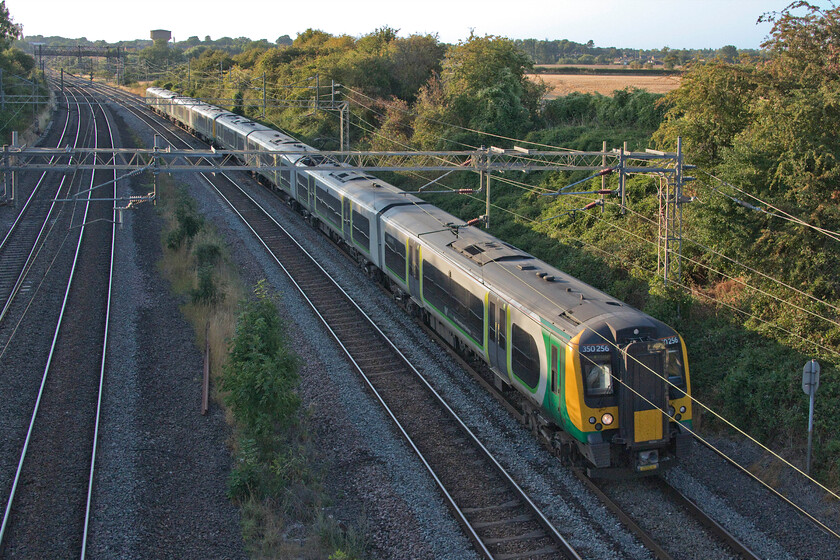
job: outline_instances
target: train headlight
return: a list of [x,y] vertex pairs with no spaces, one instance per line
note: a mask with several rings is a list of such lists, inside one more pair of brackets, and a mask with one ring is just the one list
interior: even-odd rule
[[614,419],[613,415],[609,413],[604,413],[601,418],[601,421],[604,426],[608,426],[612,424],[614,420]]
[[668,409],[668,415],[672,417],[673,417],[676,411],[674,407],[673,406],[669,406]]
[[594,416],[589,418],[589,422],[590,424],[594,424],[596,423],[596,419]]
[[679,410],[680,410],[680,413],[685,413],[687,409],[686,408],[685,406],[681,406]]

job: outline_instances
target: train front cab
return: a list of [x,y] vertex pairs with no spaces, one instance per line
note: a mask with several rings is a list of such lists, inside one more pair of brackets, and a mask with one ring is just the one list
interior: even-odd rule
[[668,328],[668,335],[663,337],[659,328],[632,327],[629,332],[613,331],[609,329],[584,330],[571,340],[566,347],[564,390],[560,412],[564,426],[574,438],[580,452],[592,464],[587,468],[591,477],[614,478],[654,474],[671,466],[690,449],[690,436],[685,427],[691,428],[690,383],[684,345],[680,337]]

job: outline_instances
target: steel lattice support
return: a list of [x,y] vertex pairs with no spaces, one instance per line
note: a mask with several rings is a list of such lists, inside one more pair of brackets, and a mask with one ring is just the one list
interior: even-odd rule
[[[677,153],[648,150],[644,152],[629,152],[626,148],[593,152],[575,151],[486,148],[461,151],[320,151],[315,158],[313,152],[285,152],[286,156],[310,156],[309,165],[294,168],[301,170],[335,171],[337,164],[344,171],[354,170],[370,172],[383,171],[447,172],[466,171],[478,173],[487,198],[485,223],[489,224],[489,190],[492,174],[505,172],[566,171],[615,172],[619,177],[619,193],[624,209],[626,176],[635,173],[656,174],[662,178],[658,248],[660,271],[666,284],[674,276],[679,280],[681,265],[682,204],[687,201],[682,195],[682,186],[685,180],[680,142]],[[46,148],[6,146],[1,167],[6,179],[21,171],[70,173],[85,170],[112,170],[133,175],[148,170],[154,173],[212,173],[242,171],[281,171],[289,167],[268,151],[188,150],[167,148],[115,149],[79,148]],[[671,261],[674,253],[677,257],[676,275]],[[345,120],[344,132],[349,128]]]

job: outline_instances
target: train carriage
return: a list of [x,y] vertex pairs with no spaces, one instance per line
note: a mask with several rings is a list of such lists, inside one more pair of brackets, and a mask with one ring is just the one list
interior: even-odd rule
[[[272,129],[241,116],[234,113],[225,113],[216,118],[216,141],[222,148],[232,150],[241,150],[243,151],[247,149],[247,139],[250,134],[259,131],[271,131]],[[245,157],[239,157],[240,161],[246,164]]]
[[[203,104],[157,88],[148,89],[148,104],[163,113],[169,109],[174,119],[205,135],[211,114],[216,127],[213,136],[221,148],[261,151],[246,161],[258,165],[287,165],[289,170],[257,172],[284,193],[308,220],[345,245],[372,276],[381,278],[397,299],[463,354],[481,358],[493,374],[497,388],[514,390],[520,395],[524,416],[534,432],[542,435],[563,456],[584,458],[590,473],[608,476],[656,472],[675,463],[673,459],[687,452],[692,414],[686,349],[682,338],[670,327],[510,245],[397,188],[365,174],[349,170],[310,147],[283,134],[221,109],[214,113]],[[329,168],[308,169],[316,165]]]
[[289,136],[273,130],[257,130],[247,137],[247,150],[258,150],[262,153],[256,155],[255,164],[260,166],[271,167],[285,166],[285,169],[277,170],[266,169],[258,171],[259,175],[288,195],[294,197],[293,182],[293,166],[300,155],[288,156],[283,153],[292,150],[300,152],[307,150],[315,152],[315,150]]
[[146,100],[148,105],[158,112],[168,117],[172,117],[172,100],[179,96],[173,92],[160,88],[148,88]]
[[193,130],[204,140],[211,143],[215,143],[216,133],[216,122],[221,116],[234,114],[223,109],[207,104],[202,103],[193,107],[191,125]]

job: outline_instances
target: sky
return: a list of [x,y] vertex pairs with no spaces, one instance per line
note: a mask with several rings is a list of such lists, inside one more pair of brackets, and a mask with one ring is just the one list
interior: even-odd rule
[[[734,45],[739,48],[758,48],[771,31],[770,23],[755,23],[763,13],[783,10],[792,0],[532,0],[519,2],[508,0],[425,0],[415,1],[387,0],[319,0],[299,3],[288,0],[230,2],[215,0],[196,2],[148,0],[137,2],[78,0],[5,0],[14,22],[22,24],[25,35],[57,36],[114,42],[121,40],[148,39],[150,29],[171,29],[174,40],[184,40],[191,36],[219,38],[224,36],[274,40],[285,34],[293,38],[310,27],[336,35],[344,34],[359,37],[387,25],[405,36],[416,33],[437,35],[442,42],[456,43],[469,37],[471,32],[478,36],[495,35],[516,39],[566,39],[583,43],[591,40],[600,47],[663,48],[718,48],[725,45]],[[830,0],[811,0],[816,6],[831,7]]]

